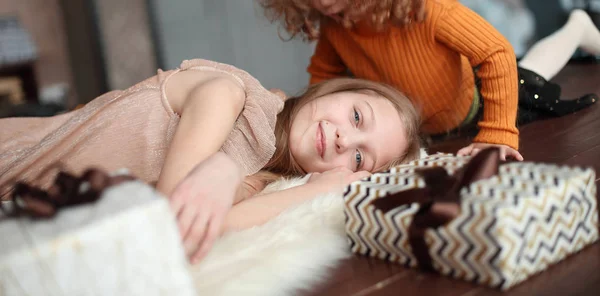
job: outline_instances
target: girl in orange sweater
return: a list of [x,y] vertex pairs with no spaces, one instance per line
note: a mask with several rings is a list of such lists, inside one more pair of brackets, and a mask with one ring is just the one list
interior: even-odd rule
[[471,155],[488,146],[500,146],[503,160],[507,155],[522,161],[518,148],[517,111],[519,107],[519,124],[524,123],[545,115],[560,116],[580,110],[598,100],[595,95],[587,95],[572,101],[560,101],[560,86],[548,82],[566,63],[579,46],[593,54],[600,54],[600,33],[585,12],[578,10],[574,11],[565,26],[533,47],[518,65],[513,49],[507,40],[480,16],[455,0],[262,0],[261,3],[273,20],[281,19],[285,28],[293,37],[299,35],[308,40],[319,40],[308,68],[312,83],[351,74],[357,77],[387,83],[406,93],[421,110],[423,118],[422,132],[435,135],[466,128],[477,121],[479,130],[472,144],[460,150],[459,155]]

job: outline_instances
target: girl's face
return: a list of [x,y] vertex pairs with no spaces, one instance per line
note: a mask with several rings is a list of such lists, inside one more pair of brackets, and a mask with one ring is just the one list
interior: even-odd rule
[[292,121],[288,142],[293,158],[306,173],[322,172],[339,167],[345,167],[354,171],[363,170],[373,172],[382,168],[391,161],[402,156],[408,147],[404,125],[398,112],[390,101],[374,94],[351,92],[342,92],[322,96],[302,106]]
[[343,11],[347,8],[348,4],[348,0],[312,0],[312,6],[324,15],[329,16],[333,16]]

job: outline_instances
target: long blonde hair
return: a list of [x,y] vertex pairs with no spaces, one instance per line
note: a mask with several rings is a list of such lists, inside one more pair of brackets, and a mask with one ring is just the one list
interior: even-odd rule
[[289,132],[294,118],[302,106],[314,100],[327,95],[342,92],[359,92],[375,94],[390,101],[397,110],[404,125],[405,136],[409,145],[405,153],[385,166],[383,170],[395,165],[419,158],[421,143],[419,132],[420,126],[420,116],[412,102],[403,94],[389,85],[360,79],[348,78],[336,78],[312,85],[300,96],[287,99],[283,109],[278,115],[275,128],[276,144],[276,150],[273,156],[261,172],[246,178],[246,188],[252,191],[259,191],[267,184],[281,177],[289,177],[300,176],[306,174],[294,160],[288,145]]

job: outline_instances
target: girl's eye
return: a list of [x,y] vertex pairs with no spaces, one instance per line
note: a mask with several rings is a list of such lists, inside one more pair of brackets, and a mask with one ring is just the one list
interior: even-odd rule
[[357,126],[360,122],[360,115],[356,110],[355,108],[354,113],[354,119]]
[[361,151],[356,150],[355,159],[357,166],[356,164],[357,171],[361,166],[362,160],[362,156],[360,152]]

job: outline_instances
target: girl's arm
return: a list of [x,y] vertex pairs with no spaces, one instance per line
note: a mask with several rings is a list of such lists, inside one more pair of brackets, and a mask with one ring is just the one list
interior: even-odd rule
[[178,126],[169,148],[157,185],[157,189],[168,196],[170,195],[177,184],[197,165],[219,150],[232,130],[235,122],[243,108],[245,100],[245,94],[241,84],[228,75],[215,72],[197,71],[186,71],[175,74],[167,84],[166,95],[173,110],[181,116]]
[[[451,4],[446,4],[438,18],[431,20],[435,25],[434,34],[437,41],[465,56],[473,67],[479,66],[477,74],[481,80],[480,92],[484,100],[484,111],[483,118],[479,123],[480,130],[473,142],[506,145],[518,150],[518,131],[516,127],[516,117],[518,101],[518,85],[517,64],[514,50],[508,41],[490,24],[474,12],[458,2]],[[443,9],[435,6],[443,4],[431,3],[435,9]]]
[[220,229],[222,221],[233,202],[235,194],[243,178],[241,167],[225,154],[218,152],[231,132],[238,117],[243,109],[246,97],[243,85],[230,75],[219,72],[190,70],[174,74],[167,83],[165,92],[172,110],[181,116],[166,157],[156,188],[169,197],[171,207],[176,217],[186,253],[194,262],[208,251]]
[[228,213],[225,219],[221,232],[237,231],[264,224],[284,211],[324,194],[331,193],[335,193],[342,194],[344,188],[350,183],[369,176],[371,174],[365,171],[353,172],[345,168],[338,168],[322,173],[314,173],[306,184],[283,190],[255,196],[245,200],[235,205]]
[[237,231],[263,224],[275,217],[285,210],[298,205],[304,202],[315,198],[321,194],[328,193],[319,184],[308,183],[299,186],[262,195],[258,195],[243,201],[233,206],[226,216],[222,230],[223,233],[233,231]]

